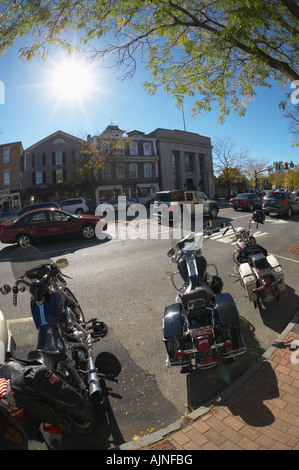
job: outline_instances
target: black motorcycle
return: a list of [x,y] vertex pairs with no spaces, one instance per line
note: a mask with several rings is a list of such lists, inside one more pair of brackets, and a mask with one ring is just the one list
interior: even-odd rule
[[[0,410],[15,428],[19,429],[25,440],[43,440],[44,433],[59,433],[62,428],[84,434],[91,434],[96,430],[98,425],[95,407],[101,400],[101,390],[92,355],[93,343],[102,339],[107,333],[107,325],[94,318],[86,322],[80,305],[69,288],[61,269],[68,265],[67,260],[62,259],[55,262],[50,259],[45,259],[40,251],[30,246],[17,249],[11,259],[11,264],[15,282],[12,287],[6,284],[1,289],[2,294],[13,293],[13,304],[17,305],[19,294],[28,291],[31,295],[31,311],[37,331],[37,342],[35,348],[27,354],[26,360],[17,358],[11,347],[7,348],[5,361],[0,368]],[[4,329],[0,334],[2,338],[5,334]],[[12,342],[7,340],[8,346]]]
[[[219,275],[215,265],[208,264],[201,250],[202,243],[213,233],[220,229],[212,230],[209,226],[204,232],[199,234],[193,233],[182,239],[167,253],[177,265],[178,269],[172,276],[174,287],[181,293],[176,297],[176,302],[165,309],[162,328],[164,340],[167,352],[166,366],[182,366],[182,372],[188,372],[194,368],[205,369],[217,366],[217,357],[221,357],[224,363],[234,360],[235,356],[245,353],[246,347],[240,329],[240,322],[238,309],[230,293],[222,293],[223,287],[223,282]],[[177,287],[173,277],[178,274],[183,283],[182,287]],[[217,274],[207,273],[207,266],[213,266]]]

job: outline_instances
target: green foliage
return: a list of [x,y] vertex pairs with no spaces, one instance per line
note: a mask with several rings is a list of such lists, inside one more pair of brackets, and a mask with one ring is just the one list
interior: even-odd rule
[[[143,84],[148,93],[154,94],[160,86],[173,96],[177,106],[181,106],[185,97],[194,97],[193,117],[202,111],[210,111],[214,101],[219,109],[219,120],[223,121],[232,109],[243,117],[247,105],[255,96],[255,89],[259,86],[270,87],[271,80],[278,80],[284,87],[289,80],[294,81],[299,79],[298,68],[299,59],[298,38],[299,7],[295,0],[144,0],[86,0],[82,1],[66,0],[26,0],[0,1],[0,54],[5,52],[14,42],[17,37],[31,37],[31,43],[20,50],[21,57],[29,60],[38,54],[45,58],[50,47],[54,45],[61,47],[70,53],[74,47],[68,34],[74,27],[82,36],[80,47],[91,48],[93,56],[110,57],[114,52],[115,64],[124,70],[125,76],[134,72],[137,58],[147,58],[147,68],[151,73],[151,80]],[[111,42],[104,41],[105,37]]]

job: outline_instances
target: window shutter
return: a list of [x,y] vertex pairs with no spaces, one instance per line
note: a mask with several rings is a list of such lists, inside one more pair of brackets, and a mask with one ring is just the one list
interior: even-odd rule
[[35,154],[32,154],[32,168],[36,167],[35,166]]

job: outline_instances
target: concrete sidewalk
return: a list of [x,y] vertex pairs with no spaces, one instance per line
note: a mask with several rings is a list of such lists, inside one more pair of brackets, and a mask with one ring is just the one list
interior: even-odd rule
[[299,310],[293,320],[256,364],[221,394],[213,399],[209,403],[189,414],[187,418],[182,419],[164,429],[137,440],[123,444],[119,448],[123,450],[171,450],[175,451],[208,450],[299,450]]

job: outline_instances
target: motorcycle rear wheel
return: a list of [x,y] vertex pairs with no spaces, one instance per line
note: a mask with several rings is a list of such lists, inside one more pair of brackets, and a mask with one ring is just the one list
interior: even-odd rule
[[95,408],[90,400],[86,400],[84,408],[84,419],[78,416],[74,415],[68,415],[67,420],[73,431],[82,435],[88,435],[92,434],[97,430],[98,426],[98,421],[96,416],[96,412]]

